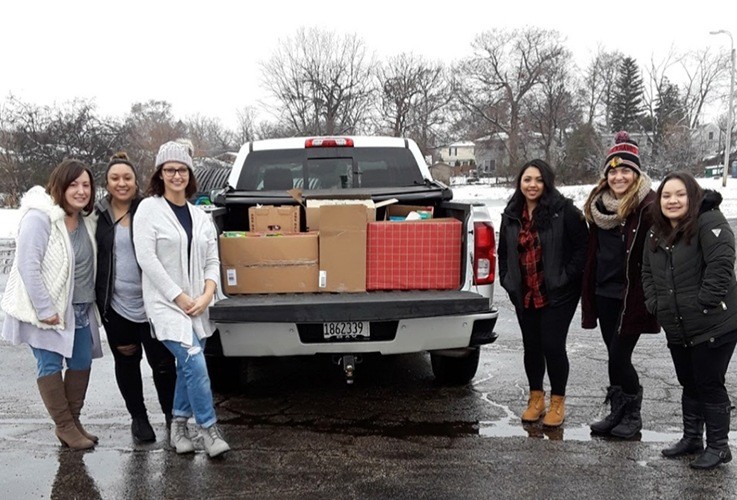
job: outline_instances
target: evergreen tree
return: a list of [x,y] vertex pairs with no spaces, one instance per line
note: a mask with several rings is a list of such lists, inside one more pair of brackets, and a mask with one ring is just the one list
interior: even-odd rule
[[640,129],[643,115],[643,85],[639,69],[635,60],[630,57],[625,57],[622,61],[619,68],[619,74],[615,80],[614,98],[612,104],[611,117],[612,133],[621,130],[635,131]]
[[669,82],[666,78],[663,84],[662,89],[657,98],[655,111],[656,125],[656,133],[662,135],[668,130],[682,123],[685,118],[685,111],[684,106],[679,94],[679,90],[677,86]]

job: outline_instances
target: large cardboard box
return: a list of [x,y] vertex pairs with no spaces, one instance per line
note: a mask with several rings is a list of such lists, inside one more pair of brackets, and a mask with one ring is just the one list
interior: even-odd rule
[[461,275],[462,224],[458,219],[448,218],[398,222],[384,221],[368,223],[367,236],[367,290],[456,289],[460,287]]
[[320,208],[324,206],[335,205],[345,206],[348,205],[364,205],[368,214],[368,220],[372,221],[376,219],[375,213],[376,209],[374,202],[370,199],[345,198],[347,199],[309,199],[305,200],[306,227],[308,231],[319,231],[321,228],[320,224],[321,216]]
[[250,207],[248,211],[249,217],[250,232],[284,233],[298,233],[300,230],[300,207],[296,205],[291,206],[287,205],[280,206],[268,205]]
[[229,294],[274,293],[318,292],[318,233],[273,234],[255,233],[246,233],[246,237],[236,237],[230,238],[221,236],[219,240],[224,289]]
[[362,204],[338,204],[336,205],[324,205],[319,208],[320,229],[319,234],[319,255],[320,259],[319,284],[320,291],[331,292],[361,292],[366,290],[366,240],[367,222],[376,215],[373,210]]

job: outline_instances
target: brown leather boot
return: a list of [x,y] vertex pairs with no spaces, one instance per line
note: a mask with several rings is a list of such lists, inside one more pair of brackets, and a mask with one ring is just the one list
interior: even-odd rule
[[89,382],[90,370],[66,370],[64,378],[65,393],[75,425],[82,435],[94,443],[98,443],[98,437],[87,432],[83,427],[79,420],[82,408],[84,403]]
[[550,406],[543,420],[543,425],[549,427],[557,427],[561,425],[565,418],[565,396],[553,395],[551,397]]
[[86,449],[94,447],[94,442],[83,436],[77,428],[69,408],[61,373],[60,371],[53,374],[38,378],[37,382],[40,394],[49,414],[56,425],[55,432],[62,445],[69,447],[76,450]]
[[545,393],[541,390],[531,390],[530,392],[527,409],[522,413],[521,420],[524,422],[535,422],[541,418],[545,413]]

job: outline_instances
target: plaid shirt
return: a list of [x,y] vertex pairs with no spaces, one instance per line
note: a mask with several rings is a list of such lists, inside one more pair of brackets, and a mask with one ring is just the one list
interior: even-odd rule
[[519,261],[522,275],[523,293],[523,307],[538,309],[546,306],[548,302],[544,284],[544,277],[542,257],[542,250],[537,230],[532,227],[532,221],[525,205],[522,214],[522,218],[518,241],[519,249]]

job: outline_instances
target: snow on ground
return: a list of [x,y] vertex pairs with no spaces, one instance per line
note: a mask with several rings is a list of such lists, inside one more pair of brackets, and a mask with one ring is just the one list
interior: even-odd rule
[[[480,202],[488,205],[495,229],[500,227],[501,214],[513,192],[512,188],[479,183],[477,184],[453,185],[454,201],[469,202]],[[737,179],[729,179],[726,187],[721,187],[722,179],[702,178],[698,181],[702,187],[720,192],[724,199],[720,208],[727,218],[737,218]],[[0,209],[0,238],[12,238],[15,234],[19,219],[17,209]],[[580,209],[594,185],[575,185],[573,186],[559,186],[559,190],[566,196],[571,197]],[[653,189],[657,189],[659,182],[654,182]]]

